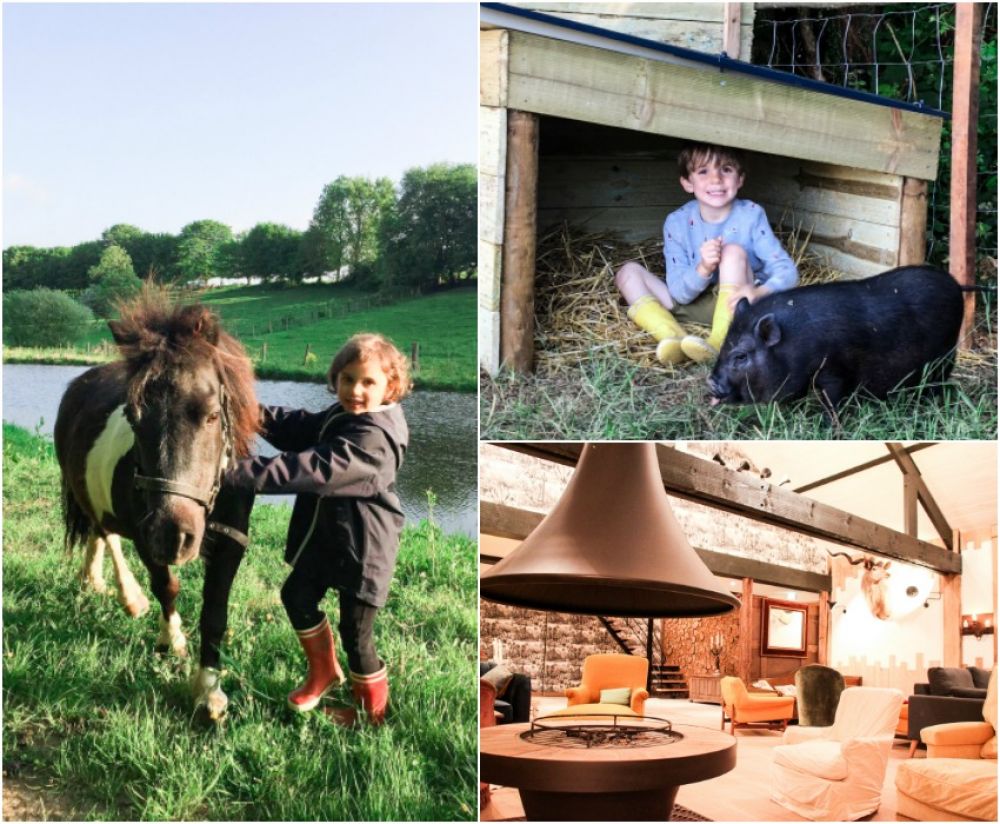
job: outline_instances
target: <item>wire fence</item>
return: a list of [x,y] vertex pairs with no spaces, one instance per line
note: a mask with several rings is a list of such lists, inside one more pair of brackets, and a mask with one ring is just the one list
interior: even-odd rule
[[[752,62],[840,86],[874,93],[896,100],[950,112],[952,104],[955,4],[942,3],[924,5],[914,4],[822,10],[802,16],[802,6],[759,7],[755,20]],[[995,275],[997,252],[997,15],[996,3],[984,3],[977,165],[976,255],[981,273]],[[946,120],[943,129],[938,178],[928,186],[927,260],[940,264],[946,263],[950,221],[951,121]]]

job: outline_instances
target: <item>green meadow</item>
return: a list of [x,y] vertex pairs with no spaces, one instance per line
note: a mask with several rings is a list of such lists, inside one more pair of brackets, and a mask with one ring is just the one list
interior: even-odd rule
[[[226,328],[242,341],[253,361],[258,378],[323,381],[332,357],[348,337],[360,331],[378,332],[390,338],[408,357],[418,343],[418,367],[413,374],[417,388],[475,392],[477,384],[476,338],[476,288],[464,287],[401,299],[380,305],[377,297],[340,284],[275,288],[264,286],[222,288],[205,291],[199,299],[219,313]],[[112,359],[112,338],[105,323],[98,323],[80,344],[69,349],[32,349],[8,347],[3,355],[6,362],[95,363]]]
[[[285,705],[285,695],[303,677],[306,664],[277,596],[286,571],[281,557],[289,508],[257,505],[251,525],[251,544],[231,597],[223,687],[231,700],[226,721],[212,726],[193,713],[187,682],[193,662],[155,655],[156,609],[141,619],[129,619],[111,597],[81,591],[76,576],[81,558],[64,553],[59,508],[59,476],[50,441],[4,424],[3,755],[6,775],[58,802],[68,817],[91,820],[381,820],[475,820],[477,797],[477,703],[474,674],[477,655],[476,548],[472,539],[443,533],[430,521],[406,527],[390,599],[376,621],[376,643],[391,672],[390,716],[384,727],[347,730],[332,725],[320,711],[296,717]],[[195,656],[203,565],[197,561],[178,570],[182,586],[178,605]],[[140,582],[146,575],[132,549],[125,550]],[[336,600],[332,597],[326,605],[335,621]]]

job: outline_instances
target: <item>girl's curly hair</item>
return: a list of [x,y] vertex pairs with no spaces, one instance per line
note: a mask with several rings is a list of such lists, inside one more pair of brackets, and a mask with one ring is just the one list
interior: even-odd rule
[[379,334],[373,333],[359,333],[350,338],[334,357],[327,374],[327,384],[330,391],[336,393],[337,376],[347,366],[356,361],[367,361],[373,358],[377,358],[388,379],[388,384],[385,401],[390,403],[402,400],[411,391],[412,386],[407,359],[390,340]]

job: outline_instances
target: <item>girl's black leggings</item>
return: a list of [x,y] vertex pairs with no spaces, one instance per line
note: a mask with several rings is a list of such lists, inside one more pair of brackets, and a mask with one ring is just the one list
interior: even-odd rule
[[[330,588],[324,570],[318,569],[310,557],[315,558],[316,553],[304,553],[281,588],[281,598],[290,621],[295,630],[302,631],[314,627],[322,621],[326,614],[318,607]],[[376,673],[382,666],[373,642],[373,627],[378,608],[359,601],[347,593],[339,590],[340,616],[338,628],[342,644],[347,654],[351,672],[360,675]]]

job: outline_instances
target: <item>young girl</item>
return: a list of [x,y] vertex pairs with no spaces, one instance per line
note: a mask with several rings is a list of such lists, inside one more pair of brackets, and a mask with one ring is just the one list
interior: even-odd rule
[[[377,334],[360,334],[351,338],[334,358],[328,372],[328,385],[338,400],[323,413],[262,406],[262,435],[283,453],[239,461],[228,474],[227,482],[262,493],[297,493],[287,539],[285,559],[293,568],[281,590],[282,601],[309,663],[305,683],[288,695],[290,708],[303,713],[316,707],[329,690],[346,680],[338,663],[328,618],[318,607],[329,589],[338,589],[340,605],[339,635],[347,653],[354,699],[374,725],[383,721],[388,700],[387,670],[374,648],[372,632],[376,612],[385,603],[397,555],[403,515],[394,485],[408,443],[408,428],[399,402],[411,389],[406,359],[388,340]],[[354,724],[357,715],[352,708],[329,713],[339,724]]]

